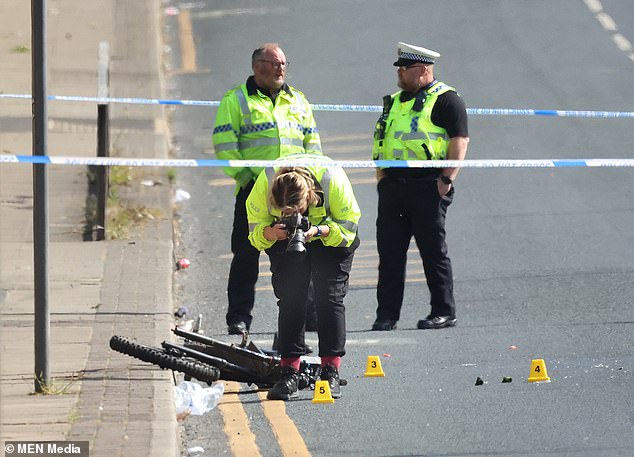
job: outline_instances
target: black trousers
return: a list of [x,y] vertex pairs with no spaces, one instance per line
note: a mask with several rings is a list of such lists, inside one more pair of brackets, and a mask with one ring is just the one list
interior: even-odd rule
[[[227,325],[243,321],[250,328],[252,321],[252,311],[254,307],[255,295],[255,288],[259,274],[259,262],[260,252],[252,246],[248,238],[249,230],[246,209],[246,200],[254,185],[254,180],[246,187],[240,189],[235,198],[233,225],[231,237],[231,250],[233,254],[230,266],[227,290],[228,300],[228,309],[226,315],[226,321]],[[317,319],[312,286],[307,301],[306,321],[315,323]]]
[[399,320],[403,300],[406,272],[407,251],[413,235],[422,260],[426,279],[430,294],[431,315],[455,316],[455,304],[453,290],[453,278],[451,262],[447,254],[445,223],[447,209],[453,200],[454,188],[446,195],[440,198],[435,180],[385,177],[378,184],[377,246],[379,255],[379,277],[377,289],[377,318],[385,320]]
[[260,252],[252,246],[248,238],[249,230],[246,209],[246,200],[254,184],[253,180],[247,187],[240,189],[235,198],[233,226],[231,237],[231,249],[233,256],[230,267],[227,290],[228,298],[228,310],[226,314],[226,321],[228,325],[242,321],[250,327],[252,320],[252,313],[255,297],[255,287],[259,273],[259,260]]
[[307,244],[307,253],[300,259],[292,260],[289,254],[285,253],[286,242],[277,242],[271,249],[267,250],[270,260],[274,293],[278,299],[278,338],[280,357],[299,357],[304,354],[305,340],[305,322],[309,284],[312,277],[317,318],[319,343],[319,356],[345,356],[346,329],[345,322],[345,307],[343,301],[348,289],[348,282],[354,254],[358,241],[350,248],[340,248],[326,247],[319,239]]

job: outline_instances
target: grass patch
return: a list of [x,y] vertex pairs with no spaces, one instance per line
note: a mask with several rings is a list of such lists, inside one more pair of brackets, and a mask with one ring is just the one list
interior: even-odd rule
[[106,218],[106,239],[127,239],[130,231],[133,226],[147,221],[154,220],[162,216],[160,211],[156,209],[148,208],[144,206],[132,206],[119,196],[119,189],[125,187],[142,178],[143,171],[133,167],[114,166],[109,168],[109,181],[108,196]]
[[39,394],[44,395],[64,395],[70,393],[71,388],[80,380],[83,375],[79,375],[74,373],[68,377],[64,379],[57,378],[53,378],[48,381],[48,383],[44,383],[42,379],[36,375],[35,378],[38,382],[43,391],[34,393],[35,395]]
[[[105,219],[105,239],[112,240],[128,239],[133,226],[164,217],[163,211],[138,205],[134,206],[127,201],[126,196],[130,191],[131,187],[143,179],[146,172],[136,167],[110,166],[107,173],[108,191]],[[85,204],[85,216],[84,239],[88,241],[93,240],[93,233],[97,228],[97,194],[95,172],[89,168],[88,172],[89,194]],[[174,170],[168,170],[167,176],[171,183],[176,177]]]
[[135,174],[134,167],[114,166],[109,168],[109,182],[111,187],[115,186],[128,185],[135,179]]
[[176,170],[172,168],[171,168],[167,170],[167,177],[170,184],[172,184],[175,182],[176,176]]
[[73,408],[69,413],[68,418],[68,422],[69,424],[73,424],[78,423],[81,416],[79,411],[77,408]]
[[161,217],[160,210],[149,208],[141,206],[139,207],[128,206],[119,199],[113,200],[109,199],[108,204],[106,231],[106,239],[127,239],[131,226],[150,220],[154,220]]
[[10,49],[11,53],[16,54],[25,54],[30,53],[30,48],[24,45],[17,45]]

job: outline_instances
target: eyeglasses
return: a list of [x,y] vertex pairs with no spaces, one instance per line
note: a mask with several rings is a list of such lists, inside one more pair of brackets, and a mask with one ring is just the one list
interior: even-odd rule
[[412,65],[401,66],[397,67],[400,69],[404,69],[407,70],[412,68],[425,67],[426,67],[426,65],[414,64],[410,64]]
[[287,61],[285,62],[279,62],[271,60],[261,59],[256,59],[259,61],[268,63],[274,68],[288,68],[289,64],[291,63]]

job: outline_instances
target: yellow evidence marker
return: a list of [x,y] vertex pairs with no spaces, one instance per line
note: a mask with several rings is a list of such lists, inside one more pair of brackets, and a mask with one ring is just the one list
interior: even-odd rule
[[533,359],[531,365],[530,374],[528,378],[528,382],[550,382],[550,377],[548,377],[547,371],[545,363],[543,359]]
[[385,374],[382,368],[379,356],[368,356],[366,368],[365,377],[384,377]]
[[328,380],[320,380],[315,383],[314,395],[312,403],[334,403],[334,399],[332,397]]

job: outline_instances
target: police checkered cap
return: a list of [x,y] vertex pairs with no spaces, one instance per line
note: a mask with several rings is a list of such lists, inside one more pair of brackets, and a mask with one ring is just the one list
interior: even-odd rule
[[405,66],[417,63],[434,64],[436,59],[441,56],[438,52],[421,47],[408,44],[403,42],[398,42],[397,52],[398,60],[392,65],[397,66]]

